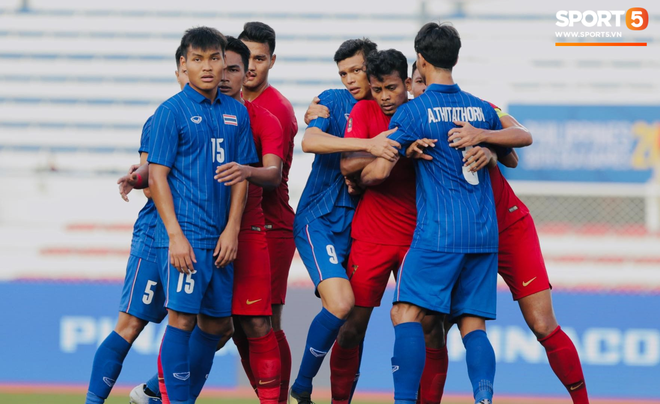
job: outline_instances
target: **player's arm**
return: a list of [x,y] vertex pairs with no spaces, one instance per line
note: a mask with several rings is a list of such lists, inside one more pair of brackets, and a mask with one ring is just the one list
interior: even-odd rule
[[[320,128],[314,127],[308,127],[305,131],[302,141],[302,148],[305,153],[325,154],[351,152],[365,152],[377,157],[382,157],[392,161],[396,161],[399,146],[401,145],[397,142],[387,138],[387,135],[383,136],[379,136],[369,139],[347,138],[342,138],[323,132]],[[390,130],[388,134],[393,132]]]
[[272,189],[276,188],[280,185],[282,176],[282,160],[279,156],[272,154],[263,155],[263,167],[256,167],[248,165],[242,165],[235,162],[228,163],[217,167],[214,178],[218,181],[228,186],[232,186],[242,181],[246,180],[255,185],[261,186],[266,189]]
[[162,221],[167,231],[169,238],[169,247],[170,263],[180,272],[188,274],[194,272],[193,263],[197,262],[192,247],[183,233],[175,213],[171,189],[167,180],[170,170],[168,166],[156,164],[149,164],[149,178],[148,183],[151,190],[152,198]]
[[462,148],[470,146],[474,146],[482,143],[486,143],[499,146],[512,148],[519,147],[525,147],[531,145],[533,140],[530,131],[511,116],[509,115],[501,115],[500,120],[504,129],[496,130],[491,130],[476,128],[467,122],[457,121],[453,122],[460,127],[450,129],[448,141],[453,148]]
[[308,125],[313,120],[319,118],[329,118],[330,116],[329,110],[327,106],[320,104],[320,97],[315,97],[310,104],[305,114],[304,119],[305,124]]
[[382,158],[377,158],[363,168],[360,178],[360,183],[364,186],[374,186],[380,184],[388,178],[398,159],[398,156],[396,161],[392,161]]
[[369,164],[377,158],[368,153],[360,152],[352,152],[350,153],[343,153],[340,164],[341,171],[344,176],[352,176],[358,174]]
[[213,255],[217,257],[215,263],[216,267],[223,267],[234,261],[236,257],[238,248],[238,238],[240,231],[241,222],[247,198],[248,185],[247,181],[241,181],[231,186],[231,198],[229,216],[226,226],[219,238]]

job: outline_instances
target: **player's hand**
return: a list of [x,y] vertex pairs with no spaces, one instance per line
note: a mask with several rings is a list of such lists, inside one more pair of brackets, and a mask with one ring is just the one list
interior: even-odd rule
[[138,164],[134,164],[129,167],[128,174],[132,174],[141,166]]
[[216,174],[214,177],[218,182],[222,183],[226,186],[231,186],[239,183],[250,178],[251,174],[250,166],[241,165],[235,162],[231,162],[220,166],[216,168]]
[[387,137],[398,129],[394,128],[383,132],[377,136],[368,140],[367,152],[376,157],[381,157],[386,159],[389,161],[394,162],[398,160],[398,150],[402,147],[399,143]]
[[234,230],[227,227],[222,233],[217,242],[213,256],[216,257],[215,263],[216,267],[221,268],[231,263],[236,259],[238,248],[238,235],[239,231]]
[[117,183],[119,186],[119,191],[120,195],[124,201],[129,202],[128,195],[134,188],[137,183],[138,179],[138,175],[134,173],[130,173],[118,179]]
[[482,143],[483,129],[476,128],[468,122],[458,121],[454,121],[454,124],[460,127],[452,128],[448,133],[448,139],[450,146],[455,148],[460,149],[470,146],[474,146]]
[[330,114],[329,113],[329,109],[325,106],[320,104],[320,99],[317,97],[315,97],[310,104],[305,114],[304,118],[305,124],[309,124],[313,120],[319,118],[329,118]]
[[471,172],[475,172],[487,166],[491,160],[493,156],[491,150],[486,147],[475,146],[470,149],[466,151],[463,161],[465,166],[469,166]]
[[423,138],[424,139],[419,139],[410,145],[406,151],[406,158],[421,159],[429,161],[433,159],[431,155],[425,154],[426,149],[430,147],[435,147],[435,143],[437,142],[437,139],[433,139]]
[[197,263],[193,249],[186,237],[182,234],[170,237],[169,246],[169,254],[170,264],[174,266],[179,272],[187,274],[193,274],[196,272],[193,265]]
[[359,186],[357,182],[353,179],[346,176],[344,177],[346,186],[347,186],[349,195],[353,196],[357,196],[361,195],[364,191],[364,189]]

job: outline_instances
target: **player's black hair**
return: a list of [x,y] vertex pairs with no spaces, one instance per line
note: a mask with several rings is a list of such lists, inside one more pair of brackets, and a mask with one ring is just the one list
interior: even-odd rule
[[187,58],[187,54],[190,49],[199,49],[203,51],[206,51],[214,49],[219,49],[223,55],[227,44],[225,36],[215,28],[212,28],[203,26],[192,28],[187,30],[181,40],[180,46],[182,51],[183,56]]
[[416,61],[414,62],[413,62],[412,66],[411,77],[415,75],[414,74],[417,69]]
[[176,51],[175,53],[175,57],[177,69],[178,71],[180,67],[181,57],[182,56],[186,57],[185,56],[183,50],[184,49],[180,46],[179,46]]
[[350,39],[343,42],[335,53],[333,58],[336,64],[361,52],[365,60],[365,61],[370,53],[377,50],[377,44],[366,38],[360,39]]
[[226,52],[231,51],[236,53],[240,55],[243,63],[245,72],[249,71],[248,70],[250,55],[251,54],[249,48],[240,40],[236,38],[231,36],[227,36],[227,41]]
[[432,22],[426,24],[421,28],[416,36],[414,43],[415,51],[423,56],[425,60],[435,67],[445,69],[451,71],[457,61],[461,43],[460,37],[458,32],[453,26],[446,24],[439,24]]
[[238,39],[248,41],[248,42],[265,43],[269,45],[270,57],[274,54],[276,43],[276,34],[272,27],[262,22],[254,21],[256,22],[248,22],[244,24],[243,30],[238,37]]
[[371,52],[367,57],[366,63],[367,65],[367,73],[368,77],[375,77],[378,81],[383,81],[383,76],[389,75],[397,72],[402,81],[405,81],[408,77],[407,71],[408,67],[407,59],[400,51],[393,49],[389,49],[387,50]]

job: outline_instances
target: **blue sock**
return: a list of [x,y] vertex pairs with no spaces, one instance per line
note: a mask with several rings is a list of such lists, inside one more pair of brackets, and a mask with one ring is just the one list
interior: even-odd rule
[[426,353],[424,335],[421,324],[416,322],[409,322],[407,323],[402,323],[394,327],[395,332],[394,353],[392,360],[392,366],[394,385],[394,394],[395,404],[415,404],[425,362],[425,357]]
[[305,349],[297,378],[292,386],[292,390],[299,394],[303,392],[312,393],[312,380],[316,375],[327,353],[331,348],[337,337],[339,330],[346,321],[338,318],[324,308],[323,308],[319,314],[315,317],[310,326],[307,337]]
[[190,391],[189,344],[191,333],[168,325],[162,342],[160,355],[163,372],[164,380],[170,400],[171,404],[186,404],[189,399]]
[[153,377],[146,382],[146,388],[152,392],[154,396],[160,397],[160,388],[158,380],[158,374],[156,373]]
[[221,337],[203,332],[197,325],[191,335],[189,345],[190,348],[189,361],[191,375],[190,380],[190,399],[197,399],[211,370],[216,349]]
[[132,344],[130,344],[113,330],[98,348],[94,358],[88,391],[93,394],[87,394],[86,404],[94,404],[103,403],[108,396],[118,377],[121,371],[123,362]]
[[494,351],[485,331],[481,330],[475,330],[466,335],[462,340],[466,349],[466,361],[468,370],[468,374],[472,385],[475,402],[478,402],[483,399],[488,399],[492,401],[493,395],[493,384],[496,366]]

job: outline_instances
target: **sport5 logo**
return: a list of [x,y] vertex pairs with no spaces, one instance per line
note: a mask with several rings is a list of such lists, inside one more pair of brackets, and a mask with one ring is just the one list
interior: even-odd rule
[[556,13],[557,20],[556,25],[560,27],[572,27],[579,22],[585,27],[622,27],[622,17],[625,16],[625,23],[628,29],[637,31],[643,30],[648,26],[649,18],[647,10],[640,7],[636,7],[625,10],[589,10],[585,11],[571,10],[561,10]]

